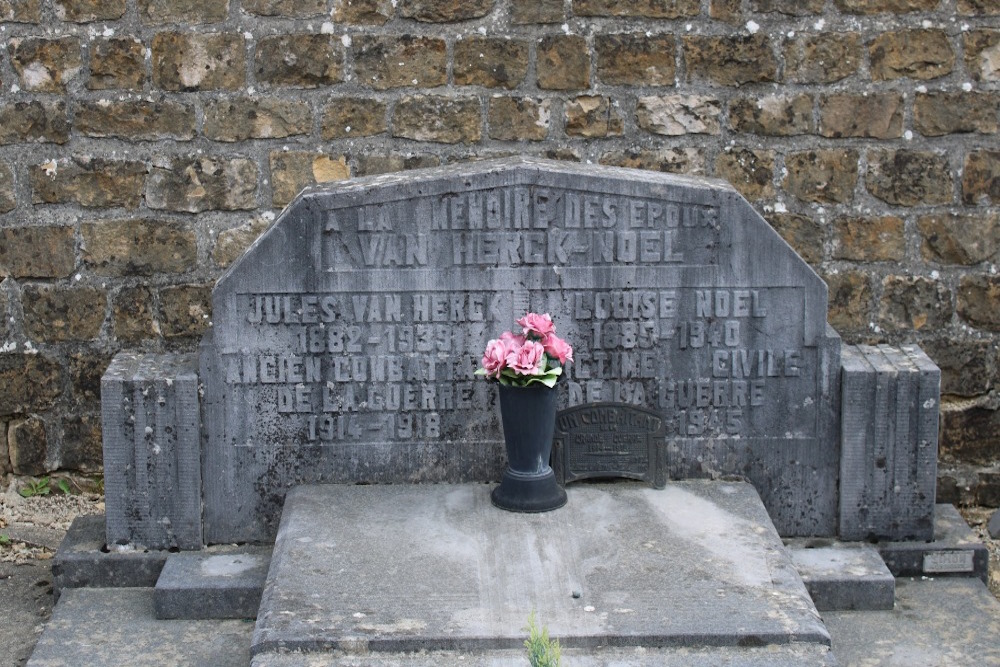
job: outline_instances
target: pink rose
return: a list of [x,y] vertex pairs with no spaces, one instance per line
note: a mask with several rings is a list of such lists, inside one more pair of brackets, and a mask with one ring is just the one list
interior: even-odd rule
[[526,335],[516,335],[509,331],[507,331],[501,334],[500,340],[508,346],[508,350],[522,346],[526,340]]
[[555,328],[549,313],[543,314],[529,313],[515,322],[522,327],[525,336],[532,335],[542,338],[555,332]]
[[547,354],[558,359],[561,365],[573,361],[573,351],[571,346],[564,340],[551,333],[543,339],[542,344],[544,349]]
[[499,377],[500,373],[506,366],[506,362],[507,356],[510,351],[509,346],[501,340],[494,339],[489,341],[486,347],[482,361],[482,366],[486,371],[487,376]]
[[514,372],[524,375],[537,375],[542,373],[540,366],[545,353],[542,345],[535,341],[526,341],[523,345],[510,351],[506,358],[507,367],[511,368]]

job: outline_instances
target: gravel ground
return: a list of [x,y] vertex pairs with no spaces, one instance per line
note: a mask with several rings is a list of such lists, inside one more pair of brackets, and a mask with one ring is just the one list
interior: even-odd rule
[[[50,618],[52,605],[52,580],[50,562],[65,532],[74,518],[79,515],[104,513],[104,498],[97,493],[81,492],[67,495],[55,489],[49,495],[22,498],[17,492],[14,484],[8,484],[6,491],[0,492],[0,629],[0,667],[22,667],[26,662],[46,621]],[[995,509],[981,507],[961,508],[962,515],[990,550],[990,589],[1000,600],[1000,541],[989,538],[986,525]],[[73,489],[88,488],[87,480],[69,480]]]

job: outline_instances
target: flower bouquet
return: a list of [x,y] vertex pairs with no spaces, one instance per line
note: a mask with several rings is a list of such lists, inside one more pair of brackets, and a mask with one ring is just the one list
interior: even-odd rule
[[558,484],[549,462],[551,453],[556,411],[556,393],[554,388],[563,371],[563,366],[572,361],[572,347],[555,334],[555,327],[549,314],[528,313],[516,322],[522,327],[522,334],[504,332],[500,338],[488,341],[482,360],[482,367],[475,372],[499,383],[500,410],[508,462],[499,486],[490,494],[493,504],[502,509],[521,512],[542,512],[558,508],[566,503],[566,493]]

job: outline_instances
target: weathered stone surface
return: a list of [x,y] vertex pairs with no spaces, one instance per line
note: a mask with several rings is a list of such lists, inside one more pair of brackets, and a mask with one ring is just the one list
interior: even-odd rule
[[940,447],[942,456],[947,460],[958,460],[973,464],[992,465],[995,460],[995,453],[1000,444],[1000,410],[988,404],[974,404],[970,406],[943,410],[941,416],[941,432]]
[[773,51],[770,39],[762,34],[750,35],[722,36],[684,36],[683,41],[684,56],[687,66],[688,80],[706,80],[720,85],[737,86],[749,83],[773,82],[778,80],[778,63]]
[[997,108],[1000,108],[1000,95],[982,92],[934,92],[932,93],[918,93],[915,98],[913,116],[915,129],[925,136],[941,136],[949,134],[965,132],[976,132],[986,134],[994,134],[998,131]]
[[800,35],[788,41],[785,48],[785,67],[786,77],[791,81],[801,83],[831,83],[839,81],[856,73],[862,61],[862,40],[860,34],[851,32],[845,33],[828,33]]
[[25,419],[15,420],[10,423],[8,434],[8,445],[11,467],[14,473],[20,475],[43,475],[46,470],[47,444],[47,432],[45,422],[39,417],[34,415]]
[[858,176],[858,153],[851,149],[831,149],[810,151],[788,155],[785,160],[787,175],[783,182],[784,190],[803,201],[822,203],[844,203],[852,200]]
[[205,551],[170,554],[154,589],[153,605],[157,619],[251,619],[257,616],[270,562],[270,548],[243,546],[234,549],[230,547],[223,551]]
[[926,260],[946,264],[974,265],[984,261],[995,261],[1000,250],[1000,212],[984,211],[980,213],[966,215],[950,213],[933,214],[920,217],[916,222],[922,238],[921,255]]
[[93,90],[116,89],[141,90],[146,77],[144,58],[145,48],[140,40],[133,38],[95,39],[90,45],[90,76],[87,81],[87,87]]
[[714,19],[735,25],[740,23],[742,18],[742,0],[710,0],[709,7],[709,16]]
[[152,39],[152,78],[154,86],[169,91],[237,90],[246,86],[246,58],[244,36],[233,33],[195,33],[159,32]]
[[962,197],[964,203],[972,205],[993,204],[1000,203],[1000,151],[996,150],[971,151],[966,157],[963,171],[962,184]]
[[769,13],[774,12],[796,16],[801,16],[821,13],[826,0],[752,0],[750,6],[752,11]]
[[425,95],[406,96],[397,103],[392,117],[392,133],[394,137],[443,143],[469,143],[479,141],[482,135],[480,105],[478,99],[469,97],[452,97]]
[[489,100],[488,121],[490,138],[505,141],[531,140],[540,141],[545,139],[549,131],[552,105],[551,101],[520,97],[494,96]]
[[820,134],[830,138],[863,137],[885,139],[898,138],[902,136],[904,101],[901,95],[891,93],[858,95],[846,94],[821,95],[819,104],[820,116]]
[[998,377],[998,352],[996,344],[990,341],[978,339],[963,341],[957,341],[945,338],[936,338],[922,341],[921,346],[940,368],[942,375],[942,395],[975,396],[984,394],[995,387]]
[[204,157],[174,157],[155,161],[147,181],[145,192],[146,203],[149,208],[161,210],[181,211],[195,213],[210,210],[243,210],[255,208],[258,172],[255,162],[249,159],[238,157],[228,158]]
[[0,20],[21,23],[38,23],[41,19],[41,0],[0,0]]
[[314,152],[294,151],[272,151],[269,158],[272,190],[272,202],[275,207],[282,207],[288,203],[306,186],[315,184],[347,179],[350,173],[344,156],[333,156]]
[[79,23],[98,21],[113,21],[122,17],[126,10],[126,0],[55,0],[53,7],[56,17],[61,20]]
[[395,13],[395,6],[391,0],[334,0],[333,18],[336,22],[351,25],[381,25],[387,22]]
[[206,101],[204,115],[204,133],[206,138],[217,141],[236,142],[248,139],[258,139],[281,138],[309,133],[312,128],[312,114],[307,102],[283,99],[279,97],[252,98],[248,97],[234,97]]
[[167,100],[154,102],[143,100],[130,100],[122,101],[104,99],[96,101],[82,101],[77,104],[74,113],[74,128],[85,136],[96,137],[117,137],[134,140],[154,140],[165,139],[188,140],[194,137],[196,121],[194,105]]
[[63,288],[50,285],[29,285],[22,287],[22,300],[25,332],[30,339],[46,342],[57,342],[87,340],[97,337],[105,318],[107,294],[103,289],[88,287]]
[[243,254],[253,241],[261,235],[269,226],[271,221],[264,217],[258,217],[240,226],[226,230],[218,234],[217,240],[212,250],[212,258],[217,265],[224,268],[230,265]]
[[888,80],[905,77],[922,80],[933,79],[948,74],[953,70],[956,58],[946,33],[941,30],[922,29],[883,33],[875,37],[869,47],[872,77],[875,80]]
[[155,25],[170,24],[199,24],[221,22],[229,15],[229,0],[138,0],[138,14],[143,23]]
[[0,421],[0,475],[6,475],[12,472],[9,454],[8,437],[8,424],[4,421]]
[[669,136],[676,136],[688,134],[721,134],[720,119],[722,111],[722,104],[716,97],[698,95],[639,96],[635,107],[638,126],[652,133]]
[[698,175],[706,173],[705,155],[696,148],[690,147],[668,148],[655,149],[637,148],[610,151],[603,154],[600,159],[600,163],[606,165],[672,173]]
[[597,76],[603,83],[611,85],[657,86],[674,84],[675,70],[675,38],[668,34],[625,33],[595,34],[594,47],[597,57],[596,64]]
[[21,88],[28,91],[61,93],[65,92],[67,85],[79,76],[82,66],[81,45],[77,38],[70,37],[53,39],[35,38],[14,38],[8,44],[8,51],[10,62],[19,78]]
[[71,415],[63,419],[62,442],[62,448],[60,456],[59,468],[84,472],[97,472],[102,470],[103,466],[102,434],[100,416],[93,414]]
[[972,16],[1000,15],[1000,5],[996,5],[992,0],[958,0],[957,5],[958,13],[963,15]]
[[82,248],[82,257],[86,265],[97,274],[114,276],[153,275],[164,273],[180,273],[193,269],[197,262],[197,240],[194,232],[189,225],[183,222],[134,219],[104,220],[86,222],[81,224]]
[[1000,278],[992,275],[967,275],[962,278],[958,290],[958,312],[961,318],[976,327],[1000,332]]
[[16,278],[62,278],[67,276],[75,269],[75,240],[73,226],[27,226],[25,227],[8,227],[0,229],[0,278],[8,276]]
[[588,138],[619,136],[623,133],[624,123],[617,102],[613,102],[610,98],[602,96],[582,96],[565,102],[565,131],[568,136],[578,136]]
[[[10,299],[7,292],[4,288],[4,281],[0,281],[0,340],[6,341],[10,332],[10,317],[8,314]],[[0,423],[0,433],[5,432],[5,428]],[[0,453],[0,463],[2,463],[4,456]]]
[[140,162],[81,156],[72,158],[62,158],[30,167],[29,174],[33,204],[54,204],[73,203],[90,208],[104,208],[121,207],[129,209],[137,208],[140,203],[147,170],[146,165]]
[[50,101],[32,100],[30,101],[15,101],[0,103],[0,144],[46,142],[62,144],[69,140],[70,126],[68,120],[65,101]]
[[900,261],[904,259],[906,248],[905,224],[903,219],[893,216],[872,217],[849,216],[838,218],[834,223],[833,258],[860,262],[883,261]]
[[355,175],[360,176],[376,175],[438,166],[442,163],[438,156],[429,154],[383,155],[374,155],[364,154],[356,157],[356,171]]
[[495,0],[399,0],[397,7],[401,17],[414,19],[418,21],[439,23],[463,21],[484,16],[490,12]]
[[14,173],[6,163],[0,161],[0,213],[5,213],[15,209],[17,201],[16,197]]
[[334,35],[318,34],[292,34],[262,38],[257,43],[254,63],[254,70],[257,81],[275,86],[314,88],[340,82],[343,77],[344,48],[340,38]]
[[895,579],[874,547],[870,545],[857,546],[845,547],[788,548],[789,556],[803,580],[818,611],[829,611],[892,610],[894,606]]
[[[416,482],[493,479],[502,457],[497,416],[489,407],[496,398],[487,384],[466,380],[488,332],[520,309],[551,310],[581,352],[578,363],[567,371],[565,402],[625,401],[659,410],[675,434],[671,476],[726,474],[734,466],[753,475],[782,471],[785,481],[760,483],[779,521],[787,521],[790,532],[829,533],[835,530],[837,449],[816,446],[834,417],[833,409],[814,407],[833,397],[806,400],[835,385],[837,339],[826,324],[826,290],[815,274],[729,186],[708,180],[520,158],[316,186],[285,211],[214,289],[211,336],[202,343],[205,395],[225,398],[206,405],[206,478],[214,481],[205,497],[209,541],[268,538],[275,529],[282,488],[322,477],[326,481]],[[739,406],[728,403],[708,417],[688,413],[676,383],[701,376],[713,361],[709,327],[725,317],[731,348],[796,350],[807,339],[800,361],[783,352],[772,361],[787,370],[766,378],[767,390],[753,401],[778,401],[782,409],[754,410],[749,396]],[[627,338],[583,314],[600,306],[600,293],[633,294],[654,300],[655,330],[677,332],[648,341],[648,362],[659,368],[625,388],[617,371],[598,371],[591,359],[607,350],[633,350]],[[413,381],[372,369],[370,359],[412,358],[409,328],[425,330],[448,347],[433,379],[415,368]],[[310,373],[292,394],[248,375],[261,372],[239,360],[303,349],[302,372]],[[665,230],[675,229],[669,254],[654,240],[664,226],[641,245],[600,251],[617,234],[628,241],[648,215],[666,215]],[[430,402],[408,409],[402,392],[395,408],[395,387],[420,386]],[[356,359],[366,373],[351,380],[329,359]],[[685,273],[712,267],[702,282],[676,287],[680,268]],[[793,500],[778,488],[801,491],[805,478],[813,503]],[[320,298],[337,321],[325,322],[323,335],[307,337],[320,330]],[[584,216],[598,216],[599,229],[587,228]],[[551,255],[557,271],[537,269]],[[641,318],[623,312],[620,327]],[[274,474],[279,481],[262,485],[253,481]],[[361,328],[359,346],[345,335]],[[293,459],[285,459],[286,445],[296,442]],[[308,331],[304,349],[293,331]],[[317,257],[317,262],[289,261],[295,257]],[[740,413],[723,415],[721,408],[740,408]],[[341,435],[338,421],[352,415]],[[266,443],[284,443],[280,454]]]
[[90,350],[81,350],[73,352],[68,355],[68,374],[73,393],[73,404],[78,407],[86,405],[96,407],[100,399],[100,385],[101,377],[111,361],[111,355],[104,352],[97,352]]
[[359,84],[382,90],[390,88],[408,86],[433,87],[443,85],[447,82],[447,57],[445,41],[438,38],[407,35],[398,36],[362,35],[353,38],[353,53],[355,70]]
[[329,140],[353,137],[373,136],[387,132],[386,103],[380,100],[368,98],[351,97],[331,99],[325,108],[321,122],[321,135],[324,140]]
[[818,266],[824,259],[824,228],[810,217],[796,214],[782,213],[767,216],[767,221],[798,254],[812,266]]
[[829,323],[840,332],[859,332],[868,330],[871,316],[873,293],[869,277],[860,271],[829,272],[823,275],[829,289]]
[[5,417],[12,415],[46,410],[52,406],[61,393],[62,382],[60,365],[56,361],[39,354],[0,353],[0,416]]
[[210,322],[211,312],[211,285],[179,285],[160,289],[161,334],[166,338],[191,337],[200,335],[206,331]]
[[697,16],[700,10],[700,0],[575,0],[573,4],[573,12],[579,16],[611,16],[634,17],[661,19],[674,19]]
[[867,190],[874,196],[890,204],[904,206],[946,204],[951,202],[953,183],[946,155],[927,151],[893,150],[869,152],[866,179]]
[[859,14],[900,13],[930,11],[936,9],[939,4],[938,0],[835,0],[834,4],[838,10],[846,13]]
[[556,23],[564,21],[566,17],[564,3],[560,0],[511,0],[511,19],[513,24],[520,25],[539,23]]
[[936,331],[948,325],[951,321],[954,310],[952,295],[947,286],[938,280],[917,276],[887,276],[882,282],[883,290],[879,313],[879,323],[882,329],[890,331]]
[[814,131],[812,114],[813,110],[813,99],[808,93],[792,96],[746,97],[730,101],[729,112],[730,125],[734,131],[773,136],[790,136],[810,133]]
[[769,150],[759,150],[737,147],[719,154],[715,163],[715,175],[732,183],[741,194],[753,201],[773,197],[774,193],[773,179],[774,175],[774,152]]
[[252,14],[271,17],[304,18],[326,14],[326,0],[243,0],[241,4],[242,9]]
[[469,37],[455,41],[454,47],[453,66],[454,80],[457,85],[477,85],[493,88],[515,88],[523,82],[528,69],[528,44],[524,41],[505,38]]
[[200,417],[198,380],[195,355],[152,355],[118,353],[102,379],[102,425],[105,441],[106,540],[109,545],[132,545],[138,549],[198,549],[202,548],[200,439],[199,430]]
[[989,82],[1000,81],[1000,30],[973,30],[963,34],[963,48],[966,69],[974,81]]
[[587,89],[590,84],[591,66],[590,55],[585,37],[578,35],[550,35],[540,39],[536,48],[536,66],[537,84],[540,88],[558,90]]
[[115,338],[124,343],[137,343],[148,338],[155,338],[159,333],[159,325],[155,320],[153,313],[153,295],[149,288],[141,285],[137,287],[125,287],[111,299],[111,319],[114,324]]

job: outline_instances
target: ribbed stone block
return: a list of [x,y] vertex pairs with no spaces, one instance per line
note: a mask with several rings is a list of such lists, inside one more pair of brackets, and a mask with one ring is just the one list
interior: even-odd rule
[[933,519],[936,484],[940,371],[921,349],[915,346],[861,346],[844,346],[841,357],[842,377],[841,483],[840,488],[840,537],[847,540],[879,539],[902,540],[929,540],[933,538]]
[[200,420],[196,356],[190,355],[165,355],[120,353],[114,359],[102,379],[102,410],[106,507],[106,532],[109,549],[119,545],[141,546],[152,549],[199,549],[202,545],[201,507]]

